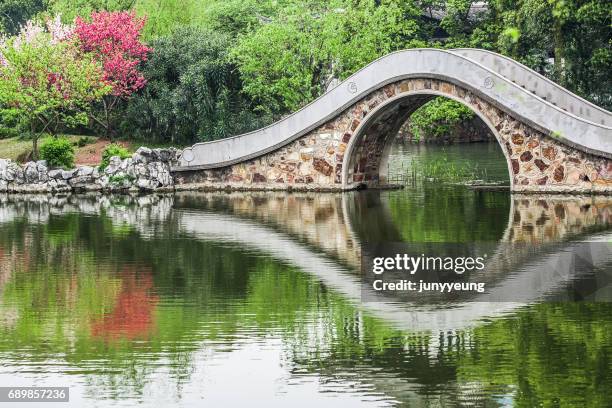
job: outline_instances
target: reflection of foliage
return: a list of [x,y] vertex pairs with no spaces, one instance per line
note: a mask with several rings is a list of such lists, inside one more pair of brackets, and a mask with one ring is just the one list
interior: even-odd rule
[[153,316],[158,297],[152,293],[153,288],[150,270],[136,270],[132,267],[125,267],[122,273],[122,288],[118,294],[111,314],[107,314],[100,319],[92,323],[91,333],[93,337],[100,337],[106,339],[116,339],[121,338],[134,339],[149,335],[154,324]]
[[612,399],[608,391],[612,385],[612,376],[610,371],[612,335],[612,321],[610,304],[567,303],[563,304],[542,304],[528,308],[518,313],[515,318],[503,319],[475,329],[473,335],[474,348],[457,353],[458,367],[458,380],[464,382],[479,381],[485,388],[496,388],[502,384],[518,386],[516,406],[538,406],[597,407],[610,406]]
[[[62,354],[70,366],[87,367],[97,385],[124,392],[141,392],[162,356],[166,357],[173,377],[183,380],[190,375],[194,354],[206,339],[228,351],[238,346],[235,339],[276,336],[282,340],[287,363],[303,371],[333,376],[358,369],[369,377],[381,372],[399,379],[409,379],[411,390],[435,395],[463,384],[480,384],[489,396],[512,392],[517,406],[554,405],[557,398],[561,406],[609,406],[608,390],[612,385],[609,371],[612,324],[609,304],[546,304],[527,308],[513,317],[503,318],[472,330],[439,336],[439,348],[431,343],[436,335],[401,332],[363,312],[315,279],[264,254],[247,252],[240,248],[180,235],[170,220],[163,231],[143,240],[135,231],[128,235],[113,235],[109,216],[56,215],[46,227],[16,221],[0,228],[0,248],[15,248],[20,258],[0,297],[0,315],[14,309],[14,322],[0,327],[0,354],[27,348],[33,357],[41,360]],[[500,219],[493,209],[502,207],[507,217],[507,195],[485,194],[471,208],[457,205],[462,201],[452,194],[446,201],[426,189],[427,198],[411,207],[391,197],[391,208],[396,220],[409,219],[409,223],[397,222],[404,238],[428,240],[496,239],[496,225],[476,227],[473,232],[451,223],[454,218],[469,217],[465,225],[480,225],[483,219]],[[417,222],[417,211],[424,211],[431,225],[403,226]],[[70,230],[69,239],[48,239],[62,229]],[[475,221],[484,212],[491,214]]]
[[497,241],[502,236],[507,224],[508,215],[510,204],[507,194],[502,192],[488,192],[476,193],[459,186],[442,187],[427,183],[422,186],[422,195],[415,196],[413,200],[407,200],[400,194],[389,194],[389,204],[392,216],[403,240],[407,242],[456,242]]

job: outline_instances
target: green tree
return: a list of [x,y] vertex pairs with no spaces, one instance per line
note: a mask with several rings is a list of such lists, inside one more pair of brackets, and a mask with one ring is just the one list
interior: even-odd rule
[[[498,37],[497,49],[503,53],[509,55],[548,76],[574,92],[600,105],[608,108],[612,106],[612,13],[608,0],[549,0],[545,1],[527,0],[514,1],[496,0],[489,3],[492,10],[490,20],[497,21]],[[554,62],[550,65],[549,58],[553,58]]]
[[37,141],[42,133],[55,133],[59,126],[71,127],[87,124],[87,113],[92,102],[111,90],[102,80],[101,67],[88,57],[81,54],[71,41],[64,41],[57,36],[67,33],[61,28],[56,32],[45,31],[42,26],[30,23],[15,37],[4,43],[0,49],[0,110],[2,117],[28,125],[33,143],[33,156],[37,158]]
[[462,104],[453,100],[442,97],[438,97],[428,102],[414,112],[410,117],[409,128],[417,140],[431,137],[438,138],[451,133],[455,126],[464,121],[473,118],[474,114],[469,108]]
[[45,10],[46,4],[44,0],[2,0],[0,3],[0,28],[5,34],[14,35],[18,33],[24,23],[40,12]]
[[420,11],[412,2],[363,0],[355,1],[336,0],[331,2],[315,1],[296,1],[282,8],[264,24],[260,25],[251,33],[242,35],[231,54],[238,65],[244,82],[244,91],[258,102],[258,109],[278,115],[298,109],[323,93],[334,78],[343,79],[373,60],[397,49],[425,45],[425,41],[419,41],[421,32],[417,20]]
[[129,101],[124,122],[124,130],[139,138],[176,143],[188,143],[218,139],[259,127],[264,123],[262,117],[252,113],[251,102],[241,93],[242,85],[236,67],[230,62],[228,52],[231,42],[229,36],[196,28],[183,28],[177,30],[170,36],[158,38],[152,44],[153,51],[143,69],[147,84],[142,93]]
[[130,9],[137,3],[137,0],[49,0],[49,11],[53,14],[60,14],[65,22],[71,23],[77,16],[83,17],[90,16],[92,12],[101,11],[122,11]]

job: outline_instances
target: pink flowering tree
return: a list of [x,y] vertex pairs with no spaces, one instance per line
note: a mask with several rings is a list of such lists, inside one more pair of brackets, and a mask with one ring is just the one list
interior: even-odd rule
[[22,28],[19,34],[12,38],[5,38],[0,41],[0,114],[4,118],[29,127],[33,143],[33,157],[37,158],[37,142],[41,134],[47,133],[54,134],[59,127],[72,127],[87,124],[89,111],[93,102],[100,99],[112,89],[104,82],[102,66],[91,57],[82,53],[72,38],[73,27],[63,25],[58,17],[47,21],[45,25],[29,21]]
[[122,101],[126,100],[136,92],[145,86],[146,80],[139,69],[140,64],[146,60],[151,50],[141,40],[141,33],[145,22],[145,18],[137,18],[133,12],[106,12],[93,12],[89,21],[85,21],[79,17],[75,20],[75,35],[78,39],[82,51],[91,55],[102,64],[104,80],[112,89],[111,93],[102,98],[102,115],[92,115],[92,119],[103,128],[106,136],[113,136],[113,112]]

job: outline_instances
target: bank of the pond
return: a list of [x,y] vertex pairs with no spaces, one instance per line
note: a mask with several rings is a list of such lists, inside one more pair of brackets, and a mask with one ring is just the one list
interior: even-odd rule
[[[300,183],[289,185],[283,183],[255,182],[248,184],[208,179],[205,174],[185,178],[185,172],[174,173],[172,169],[177,163],[182,151],[174,148],[154,148],[140,147],[132,156],[124,159],[115,156],[111,158],[107,167],[102,169],[96,166],[82,165],[69,170],[52,168],[44,161],[29,162],[21,165],[9,159],[0,159],[0,193],[40,193],[63,194],[74,192],[129,193],[140,193],[186,191],[252,191],[339,192],[344,191],[341,185],[334,187],[309,183]],[[486,190],[510,190],[509,176],[505,159],[497,143],[462,144],[446,146],[429,146],[398,143],[391,149],[386,177],[389,184],[379,185],[375,189],[419,188],[424,183],[462,185],[467,189]],[[569,191],[565,194],[585,194],[579,191]]]
[[123,160],[116,156],[111,158],[108,166],[104,169],[91,166],[80,166],[68,170],[49,167],[46,161],[42,160],[29,162],[22,166],[9,159],[0,159],[0,192],[15,193],[61,193],[85,191],[106,191],[110,192],[141,191],[170,191],[174,189],[174,183],[170,168],[175,162],[180,152],[174,148],[160,149],[151,149],[142,146],[130,157]]

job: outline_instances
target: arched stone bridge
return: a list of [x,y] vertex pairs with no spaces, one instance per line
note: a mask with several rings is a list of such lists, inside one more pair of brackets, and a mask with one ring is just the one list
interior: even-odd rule
[[206,188],[348,190],[364,186],[373,187],[386,185],[386,161],[393,138],[409,114],[434,97],[443,96],[459,101],[474,111],[493,132],[506,158],[513,192],[612,192],[612,113],[591,104],[512,59],[487,51],[471,49],[444,50],[430,49],[413,49],[390,54],[370,64],[330,91],[292,115],[263,129],[222,140],[198,144],[184,150],[178,165],[173,168],[177,185],[196,184]]

